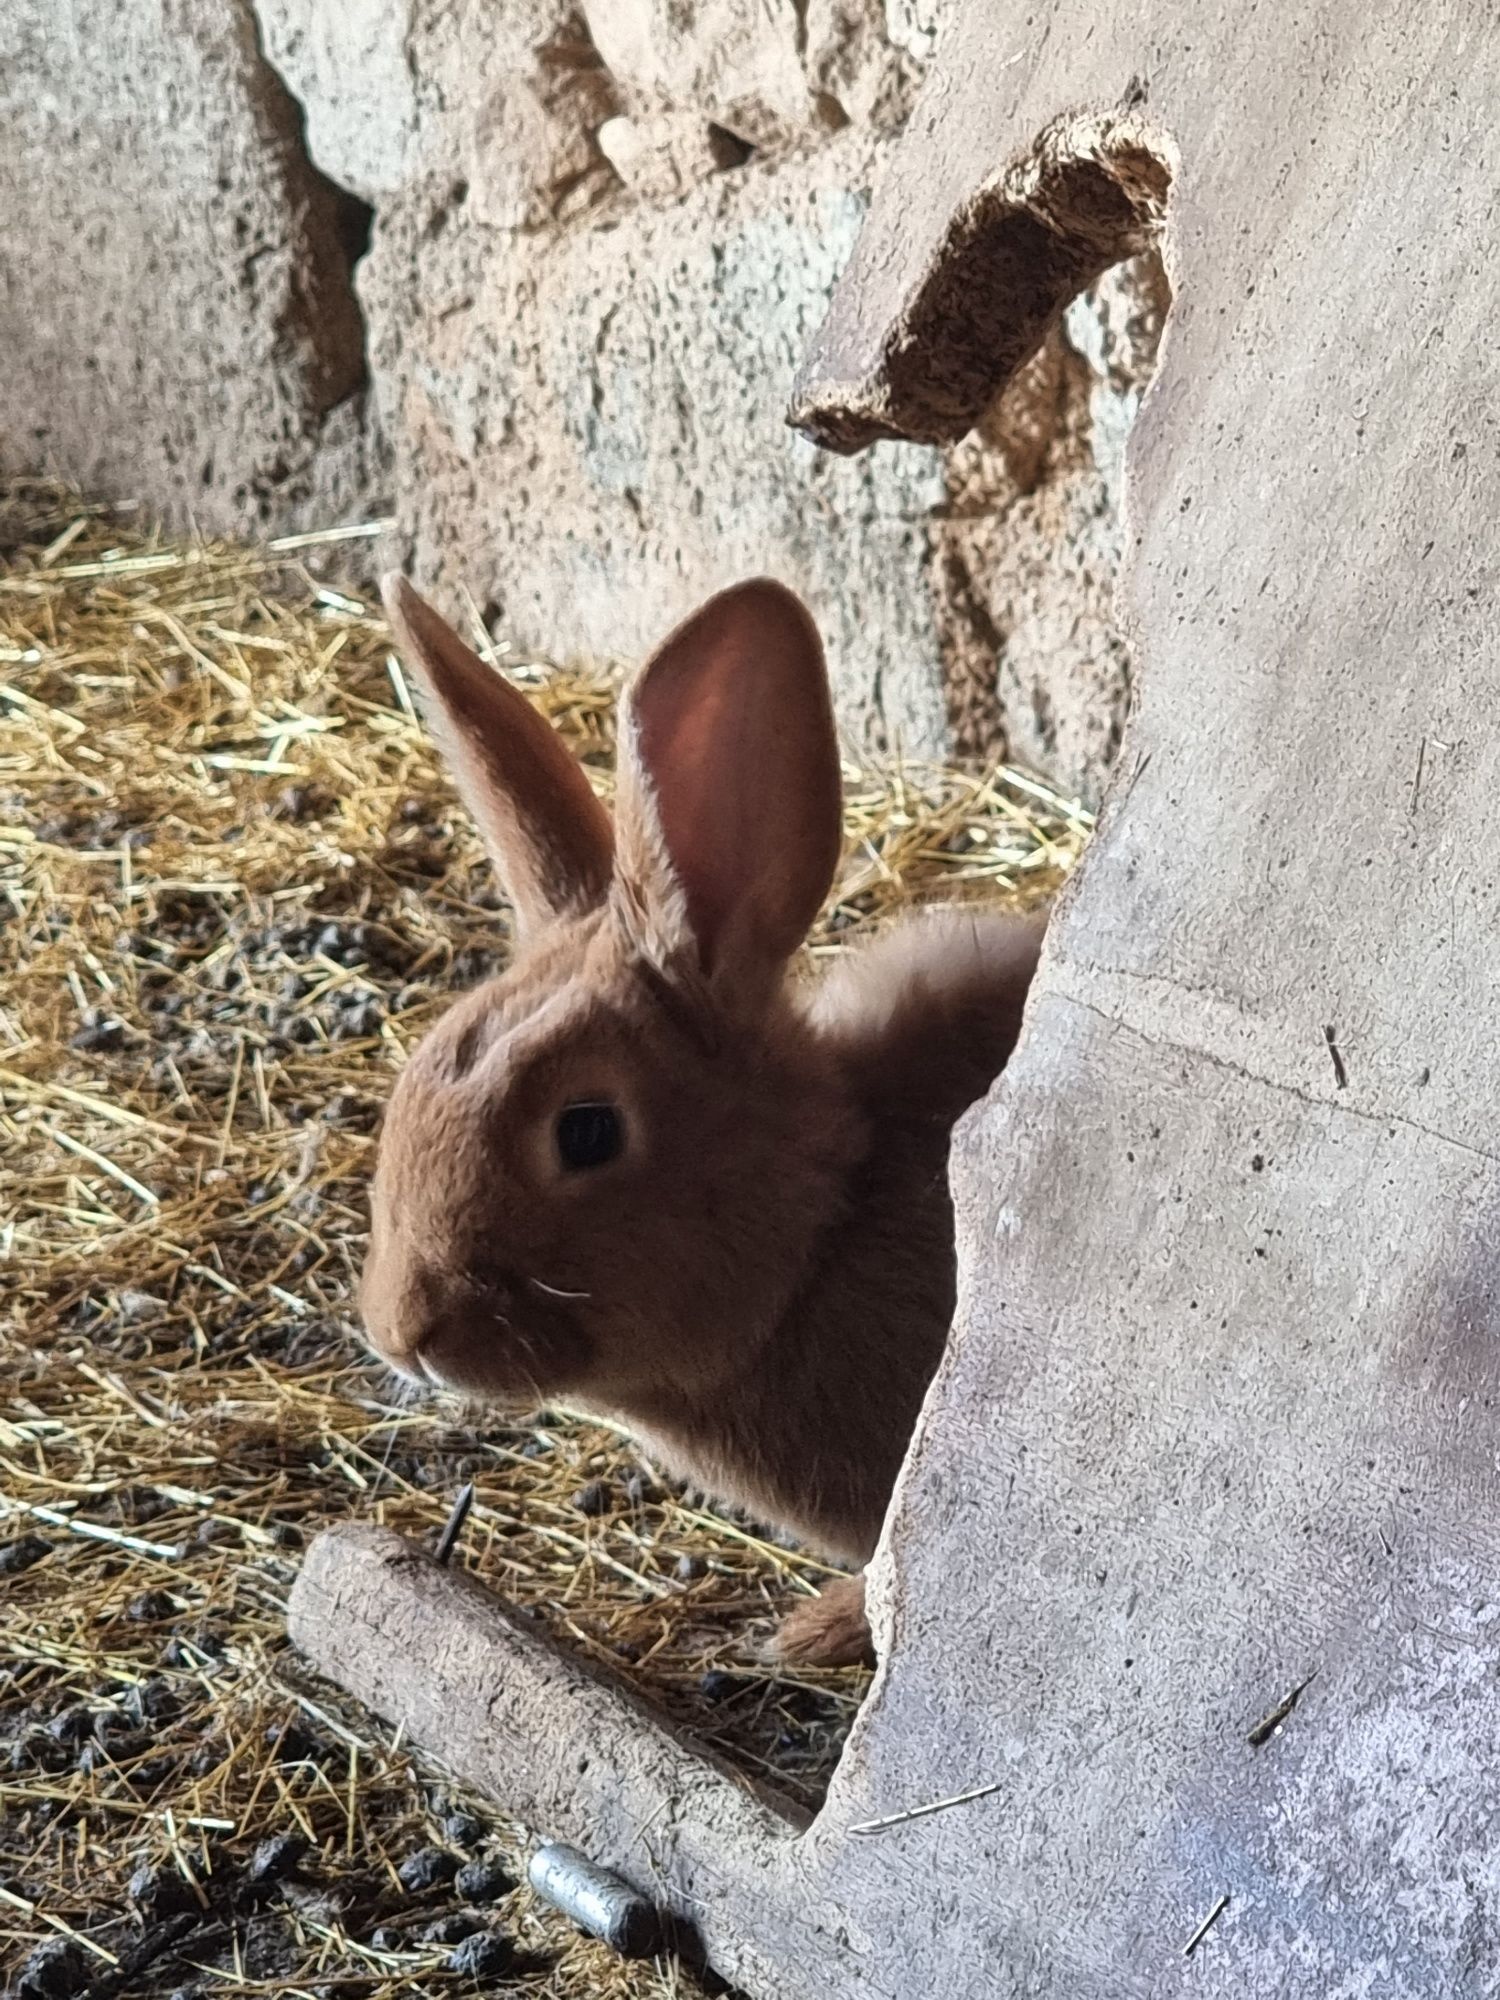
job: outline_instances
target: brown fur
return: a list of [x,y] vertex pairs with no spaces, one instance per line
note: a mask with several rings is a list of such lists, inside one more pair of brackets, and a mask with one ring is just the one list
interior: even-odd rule
[[[713,601],[648,664],[627,702],[612,883],[606,896],[529,875],[551,895],[551,912],[533,913],[510,971],[456,1003],[412,1057],[394,1092],[382,1137],[361,1303],[373,1346],[404,1371],[519,1407],[550,1399],[619,1418],[673,1471],[850,1564],[867,1560],[954,1306],[954,1259],[946,1164],[952,1123],[1000,1071],[1014,1044],[1041,934],[1036,921],[951,915],[910,921],[804,993],[786,979],[786,960],[827,892],[837,859],[838,768],[821,654],[804,612],[776,586],[755,583]],[[542,772],[536,796],[474,801],[506,872],[570,852],[567,838],[530,831],[513,861],[506,831],[570,809],[544,759],[486,756],[481,746],[454,763],[470,787],[500,767]],[[418,633],[404,586],[393,604],[400,636],[450,739],[473,725],[472,671],[464,663],[463,705],[447,699],[452,634],[435,653],[427,607]],[[562,1106],[600,1098],[620,1107],[627,1141],[620,1159],[570,1174],[552,1136]],[[863,1605],[858,1580],[794,1615],[788,1639],[802,1658],[847,1657]]]
[[826,1666],[875,1665],[875,1660],[866,1610],[864,1573],[831,1581],[818,1596],[802,1603],[784,1617],[776,1634],[771,1657],[787,1663]]

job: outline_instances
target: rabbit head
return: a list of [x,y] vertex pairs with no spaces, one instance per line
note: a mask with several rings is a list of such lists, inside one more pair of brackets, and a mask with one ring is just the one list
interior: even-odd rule
[[713,599],[663,643],[623,698],[614,822],[546,720],[399,578],[386,583],[386,607],[435,734],[514,905],[518,948],[508,971],[457,1001],[414,1052],[397,1082],[381,1136],[361,1304],[372,1346],[402,1372],[519,1408],[552,1398],[642,1418],[711,1397],[747,1370],[785,1310],[864,1140],[845,1082],[788,992],[787,969],[829,889],[840,854],[840,764],[817,631],[795,596],[768,580],[744,584]]

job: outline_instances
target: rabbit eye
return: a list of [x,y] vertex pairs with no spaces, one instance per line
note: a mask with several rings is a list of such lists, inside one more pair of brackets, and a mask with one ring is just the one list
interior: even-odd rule
[[570,1171],[588,1170],[607,1164],[618,1156],[623,1146],[623,1128],[619,1113],[613,1105],[601,1101],[567,1106],[559,1116],[556,1129],[557,1147],[563,1166]]

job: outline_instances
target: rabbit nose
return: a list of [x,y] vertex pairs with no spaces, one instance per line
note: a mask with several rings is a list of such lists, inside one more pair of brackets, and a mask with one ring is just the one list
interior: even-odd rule
[[366,1265],[361,1284],[361,1308],[367,1335],[374,1350],[390,1363],[414,1373],[422,1372],[417,1364],[421,1350],[445,1317],[444,1286],[421,1266],[392,1275],[373,1257]]

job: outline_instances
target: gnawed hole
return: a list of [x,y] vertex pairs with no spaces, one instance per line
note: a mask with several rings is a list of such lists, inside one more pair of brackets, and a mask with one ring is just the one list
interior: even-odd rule
[[948,500],[934,523],[930,579],[953,752],[962,760],[986,761],[1003,755],[1030,766],[1093,805],[1119,749],[1134,687],[1129,645],[1115,612],[1116,584],[1124,550],[1123,505],[1126,446],[1154,370],[1171,297],[1160,254],[1153,248],[1110,268],[1050,323],[1040,346],[993,400],[971,432],[943,455]]
[[946,501],[934,517],[929,575],[953,754],[973,760],[1013,759],[1033,766],[1092,805],[1121,742],[1131,698],[1131,662],[1112,607],[1120,557],[1124,445],[1152,372],[1170,295],[1159,246],[1176,159],[1171,141],[1146,125],[1131,98],[1122,111],[1061,120],[981,187],[953,217],[910,298],[893,291],[889,325],[881,328],[881,279],[869,270],[836,306],[807,364],[792,421],[819,445],[846,454],[887,439],[943,446]]

